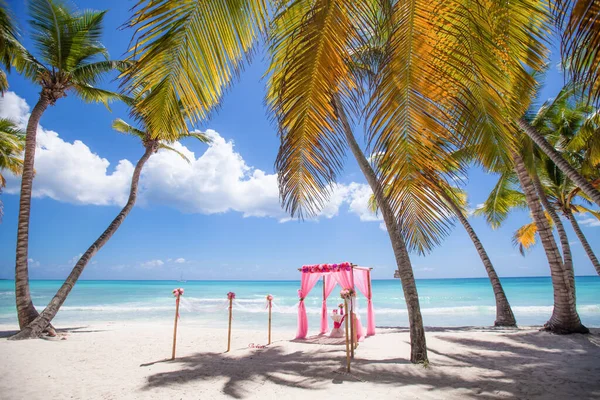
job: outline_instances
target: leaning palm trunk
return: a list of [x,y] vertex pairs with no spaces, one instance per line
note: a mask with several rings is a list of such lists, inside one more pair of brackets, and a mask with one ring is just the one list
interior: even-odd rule
[[411,363],[422,363],[427,361],[427,354],[426,341],[418,294],[410,259],[406,244],[401,234],[397,221],[374,171],[368,162],[355,139],[344,111],[336,104],[337,109],[348,144],[373,192],[378,205],[382,213],[395,256],[407,306],[410,330],[411,358]]
[[554,147],[548,143],[542,135],[526,121],[523,119],[519,119],[518,123],[520,127],[527,135],[559,168],[559,169],[599,206],[600,206],[600,193],[590,182],[568,163]]
[[504,291],[500,280],[487,253],[474,230],[462,211],[457,205],[453,199],[441,190],[439,191],[446,202],[452,209],[463,226],[469,235],[481,259],[490,280],[494,293],[496,305],[496,315],[495,326],[516,326],[516,320],[510,305]]
[[85,268],[91,259],[115,233],[132,209],[136,201],[138,189],[138,185],[142,169],[144,165],[152,154],[157,151],[156,142],[146,145],[146,151],[135,167],[132,179],[130,192],[128,200],[125,206],[109,226],[102,234],[88,249],[81,257],[59,290],[41,314],[25,327],[21,328],[20,332],[10,338],[16,340],[39,337],[55,316],[64,302]]
[[597,258],[585,236],[571,211],[567,211],[566,214],[567,217],[571,223],[572,227],[580,241],[598,274],[600,275],[600,263]]
[[21,184],[18,223],[16,255],[15,274],[15,289],[16,305],[20,329],[24,328],[35,319],[39,315],[32,302],[29,285],[28,264],[28,249],[29,229],[32,189],[34,173],[34,163],[36,147],[36,137],[38,124],[44,112],[51,103],[48,97],[42,93],[37,103],[33,109],[26,128],[26,141]]
[[542,184],[540,181],[536,171],[532,172],[533,184],[543,206],[549,214],[557,229],[562,250],[563,262],[563,266],[566,278],[574,293],[575,293],[575,288],[574,273],[571,249],[570,248],[568,236],[560,218],[550,203],[547,197]]
[[588,333],[589,331],[581,322],[577,312],[574,287],[570,285],[559,250],[554,239],[550,225],[545,216],[533,183],[523,160],[520,155],[513,151],[512,157],[518,178],[534,220],[549,263],[554,293],[554,304],[552,316],[548,322],[544,325],[544,329],[558,334],[581,333]]

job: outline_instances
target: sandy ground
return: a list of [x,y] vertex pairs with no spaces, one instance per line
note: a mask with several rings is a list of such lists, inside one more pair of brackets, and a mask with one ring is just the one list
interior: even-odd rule
[[[427,335],[430,364],[428,368],[408,363],[409,348],[407,329],[380,328],[377,335],[362,342],[357,350],[351,374],[344,373],[345,348],[334,341],[314,338],[301,342],[290,341],[294,332],[273,331],[273,344],[263,349],[249,348],[249,343],[266,344],[266,332],[234,330],[231,353],[225,353],[227,341],[226,330],[210,329],[182,322],[179,329],[177,359],[171,362],[172,327],[166,324],[114,323],[74,326],[63,331],[64,339],[46,339],[17,342],[0,339],[0,399],[213,399],[217,398],[264,399],[385,399],[600,399],[600,330],[595,329],[592,335],[557,336],[531,329],[501,330],[482,328],[431,328]],[[0,326],[0,335],[5,337],[13,332],[14,326]]]

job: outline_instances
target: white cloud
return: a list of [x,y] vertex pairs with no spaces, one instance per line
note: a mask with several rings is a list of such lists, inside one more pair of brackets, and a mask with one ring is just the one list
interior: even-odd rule
[[[72,143],[64,142],[55,131],[47,130],[40,126],[38,128],[35,164],[36,174],[33,193],[33,197],[48,197],[55,200],[77,204],[110,205],[123,205],[127,198],[127,190],[133,170],[133,165],[127,160],[120,161],[112,173],[108,173],[109,161],[93,153],[87,145],[77,140]],[[7,92],[0,100],[0,117],[10,118],[24,128],[29,117],[29,108],[25,101],[12,92]],[[5,192],[11,194],[19,193],[19,179],[7,173],[7,186]]]
[[75,265],[76,262],[81,258],[83,254],[81,253],[79,253],[79,254],[71,258],[68,262],[69,265]]
[[164,263],[163,261],[159,259],[154,259],[156,260],[152,260],[141,263],[140,265],[145,268],[153,268],[162,266]]
[[176,263],[181,264],[186,262],[187,261],[183,258],[178,258],[173,261]]
[[33,258],[29,258],[28,261],[28,266],[32,268],[35,268],[40,266],[41,265],[39,261],[34,260]]
[[[141,179],[138,201],[140,205],[166,205],[188,213],[212,214],[233,211],[241,213],[245,217],[272,217],[284,222],[289,220],[289,215],[280,207],[277,176],[247,165],[242,156],[234,150],[234,141],[225,139],[212,129],[205,133],[213,139],[204,152],[198,155],[179,142],[172,145],[189,159],[189,163],[173,152],[161,150],[150,158],[144,168]],[[76,204],[107,205],[123,205],[127,200],[130,182],[134,167],[132,162],[125,159],[119,161],[113,170],[109,161],[95,153],[85,144],[78,140],[71,143],[60,138],[58,133],[38,127],[38,145],[35,162],[36,172],[33,196],[38,197],[48,197],[58,201]],[[342,205],[347,204],[349,212],[357,215],[361,221],[381,221],[382,217],[369,210],[368,201],[372,192],[367,184],[351,183],[347,185],[339,184],[332,187],[330,199],[320,212],[318,218],[332,218],[338,215]],[[29,117],[30,108],[24,100],[12,92],[8,92],[0,100],[0,116],[9,117],[24,127]],[[5,193],[19,194],[19,179],[10,175]]]
[[588,218],[579,219],[578,221],[580,225],[582,225],[590,227],[599,227],[600,225],[600,220],[597,219],[592,217],[588,217]]

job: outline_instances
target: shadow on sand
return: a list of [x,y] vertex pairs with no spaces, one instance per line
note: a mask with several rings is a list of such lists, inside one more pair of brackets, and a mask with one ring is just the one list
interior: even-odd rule
[[[444,398],[445,391],[460,389],[464,399],[533,398],[551,398],[549,388],[567,383],[573,392],[569,398],[585,399],[600,396],[600,379],[592,382],[579,376],[578,371],[596,369],[600,372],[600,347],[593,341],[599,337],[598,329],[590,335],[558,336],[536,331],[521,332],[515,335],[513,329],[503,333],[492,327],[492,331],[506,337],[500,342],[487,340],[486,335],[464,337],[464,332],[480,332],[488,329],[467,327],[438,330],[435,339],[428,343],[431,364],[429,368],[411,364],[404,358],[371,359],[366,352],[358,351],[350,375],[344,372],[344,349],[325,346],[309,346],[289,352],[276,343],[258,351],[235,351],[228,354],[209,352],[198,353],[175,360],[177,370],[150,374],[142,390],[164,387],[174,388],[190,382],[219,378],[223,380],[223,393],[234,398],[243,398],[256,394],[262,385],[268,383],[311,390],[321,390],[345,382],[359,382],[405,389],[414,385],[427,388],[433,398]],[[381,329],[378,335],[402,332],[402,328]],[[447,342],[451,344],[452,354],[445,354],[438,349],[447,346]],[[477,378],[467,378],[463,371],[471,371],[475,368]],[[395,341],[389,341],[391,350],[399,344]]]

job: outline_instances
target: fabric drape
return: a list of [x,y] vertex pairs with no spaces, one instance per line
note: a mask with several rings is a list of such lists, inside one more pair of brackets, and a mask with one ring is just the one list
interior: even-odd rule
[[366,270],[354,270],[354,282],[357,289],[364,295],[367,300],[367,336],[375,335],[375,323],[374,310],[372,300],[372,294],[370,282],[370,271]]
[[298,313],[298,328],[297,332],[296,339],[302,339],[306,338],[308,330],[308,320],[305,306],[304,299],[309,293],[315,285],[318,280],[322,274],[316,273],[304,273],[304,271],[301,275],[301,287],[298,291],[299,300]]
[[335,279],[331,275],[323,274],[324,284],[324,297],[322,302],[321,323],[321,327],[320,333],[323,334],[327,333],[329,330],[327,310],[327,299],[333,290],[337,283]]

